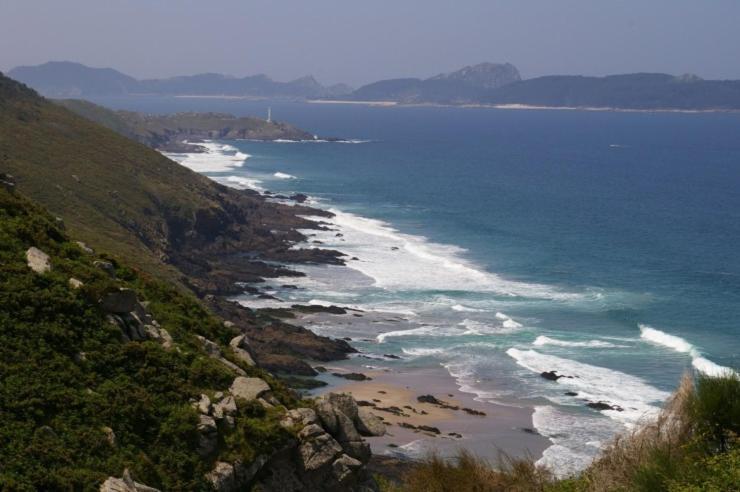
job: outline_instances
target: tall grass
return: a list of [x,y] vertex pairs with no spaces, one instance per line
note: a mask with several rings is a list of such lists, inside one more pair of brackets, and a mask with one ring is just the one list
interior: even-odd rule
[[605,491],[679,491],[702,490],[722,492],[740,490],[740,379],[736,373],[729,372],[719,377],[685,375],[657,418],[640,424],[631,432],[616,437],[592,464],[578,476],[558,481],[547,471],[536,466],[532,460],[519,460],[503,457],[495,468],[483,460],[463,450],[455,459],[445,459],[432,454],[406,474],[401,485],[387,489],[398,492],[487,492],[511,491],[515,492],[576,491],[600,492]]

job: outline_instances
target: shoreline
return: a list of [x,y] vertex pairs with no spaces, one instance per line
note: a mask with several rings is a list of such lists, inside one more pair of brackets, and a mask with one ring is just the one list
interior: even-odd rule
[[[331,392],[349,393],[363,406],[382,419],[388,428],[385,436],[365,438],[371,445],[373,454],[418,459],[432,452],[445,456],[453,456],[461,449],[465,449],[491,462],[495,462],[503,451],[507,456],[540,458],[545,450],[553,444],[550,440],[534,431],[532,424],[534,408],[508,406],[476,400],[474,395],[461,391],[447,372],[440,367],[365,371],[370,380],[339,383],[314,390],[311,395],[319,395]],[[337,366],[327,364],[328,372],[348,369],[347,365]],[[439,403],[419,401],[419,397],[433,396]]]
[[311,104],[320,104],[357,105],[387,107],[428,107],[451,108],[493,109],[504,110],[542,110],[565,111],[612,112],[639,113],[675,113],[690,114],[713,113],[739,113],[740,109],[691,109],[669,108],[654,108],[644,109],[634,108],[575,106],[554,106],[519,104],[515,103],[507,104],[494,104],[472,103],[458,104],[430,103],[406,103],[395,101],[364,101],[342,100],[306,100],[305,102]]

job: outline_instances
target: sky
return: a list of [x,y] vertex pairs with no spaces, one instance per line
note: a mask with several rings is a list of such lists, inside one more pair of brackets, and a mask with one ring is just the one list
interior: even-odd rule
[[355,86],[381,79],[400,77],[426,77],[484,61],[514,63],[525,78],[551,74],[601,75],[642,71],[697,74],[705,78],[740,79],[740,0],[371,0],[0,0],[0,70],[5,71],[19,65],[33,65],[52,60],[76,61],[90,66],[115,68],[139,79],[212,72],[241,76],[264,73],[278,80],[289,80],[312,73],[321,83],[345,82]]

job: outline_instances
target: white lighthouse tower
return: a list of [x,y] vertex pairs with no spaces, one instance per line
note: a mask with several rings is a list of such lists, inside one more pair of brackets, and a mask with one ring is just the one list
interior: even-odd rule
[[268,107],[267,120],[268,124],[269,123],[272,121],[271,118],[271,107]]

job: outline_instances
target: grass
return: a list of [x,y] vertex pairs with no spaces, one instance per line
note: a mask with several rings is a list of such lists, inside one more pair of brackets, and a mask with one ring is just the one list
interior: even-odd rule
[[[119,476],[127,466],[141,482],[165,490],[208,490],[203,477],[218,456],[202,459],[198,454],[197,415],[190,402],[200,394],[227,390],[235,375],[204,353],[195,335],[203,335],[225,347],[235,333],[207,311],[193,296],[114,259],[117,277],[115,281],[92,263],[108,256],[86,253],[59,227],[53,217],[21,195],[0,188],[0,383],[0,490],[95,490],[108,475]],[[134,289],[160,325],[171,333],[178,350],[166,350],[155,341],[125,342],[118,328],[109,322],[97,302],[106,291],[123,287]],[[241,409],[234,430],[221,429],[220,457],[247,461],[280,448],[291,436],[278,426],[276,414],[252,407]],[[52,271],[42,274],[33,273],[26,264],[25,251],[33,245],[51,256]],[[284,386],[261,369],[242,365],[249,375],[261,377],[270,384],[276,397],[289,408],[297,403]],[[68,282],[72,276],[85,284],[82,288],[72,289]],[[107,442],[105,427],[115,432],[116,445]]]
[[588,468],[576,476],[558,480],[530,460],[518,460],[502,457],[496,467],[463,450],[454,459],[444,459],[436,455],[429,456],[406,474],[401,484],[384,483],[385,492],[487,492],[510,491],[519,492],[542,491],[579,492],[636,491],[644,492],[729,491],[740,490],[740,379],[736,373],[728,373],[720,377],[685,376],[659,416],[653,421],[644,423],[631,432],[617,437]]

